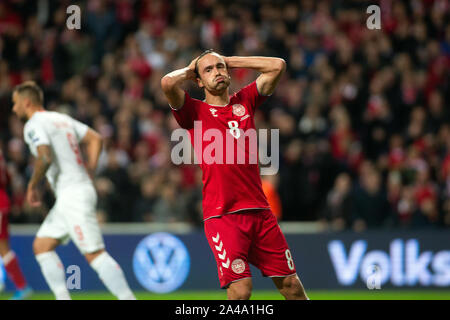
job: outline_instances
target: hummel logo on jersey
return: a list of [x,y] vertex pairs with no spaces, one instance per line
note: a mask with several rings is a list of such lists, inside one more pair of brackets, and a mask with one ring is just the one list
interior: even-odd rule
[[217,113],[216,115],[217,109],[211,108],[209,109],[212,114],[214,117],[218,117]]
[[223,254],[218,254],[218,256],[221,260],[225,260],[226,256],[226,251],[224,248]]
[[215,245],[217,246],[215,246],[216,250],[220,252],[221,251],[223,246],[223,242],[221,240],[219,246]]
[[[223,243],[220,239],[220,236],[218,232],[215,238],[214,236],[211,237],[214,243],[219,243],[219,245],[215,245],[215,248],[218,252],[218,256],[220,260],[223,260],[222,265],[225,268],[229,268],[230,264],[230,260],[231,259],[227,258],[227,254],[225,249],[224,248],[222,253]],[[220,244],[219,242],[220,240]],[[226,263],[225,261],[226,259]]]

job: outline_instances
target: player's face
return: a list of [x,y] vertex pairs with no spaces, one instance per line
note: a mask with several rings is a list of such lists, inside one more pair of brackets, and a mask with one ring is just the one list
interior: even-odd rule
[[198,83],[201,88],[204,88],[213,94],[220,94],[229,87],[230,83],[230,77],[224,59],[220,55],[213,53],[203,56],[198,62],[198,70],[200,78],[198,79]]
[[25,112],[24,99],[16,92],[14,92],[13,95],[12,99],[13,101],[13,106],[12,110],[20,119],[24,119],[25,117]]

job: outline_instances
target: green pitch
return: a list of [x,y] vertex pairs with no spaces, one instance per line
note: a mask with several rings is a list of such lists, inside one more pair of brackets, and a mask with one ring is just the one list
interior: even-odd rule
[[[308,294],[311,300],[450,300],[450,290],[400,290],[363,290],[359,291],[353,290],[331,291],[309,290]],[[226,291],[218,290],[216,291],[179,291],[167,294],[154,294],[147,292],[135,292],[136,296],[139,300],[226,300]],[[71,293],[73,300],[114,300],[115,298],[110,294],[106,292],[78,292],[72,291]],[[276,291],[254,291],[251,300],[282,300],[282,296]],[[31,299],[34,300],[54,300],[53,294],[47,292],[35,292]],[[0,294],[0,300],[5,300],[10,298],[13,294],[4,292]]]

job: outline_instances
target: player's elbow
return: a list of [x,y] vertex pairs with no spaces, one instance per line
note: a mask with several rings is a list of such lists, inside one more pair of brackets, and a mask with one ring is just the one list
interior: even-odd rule
[[275,70],[279,73],[283,73],[286,69],[286,63],[284,59],[280,58],[276,58],[274,65]]
[[93,130],[92,129],[93,133],[93,139],[95,142],[99,147],[99,149],[101,149],[103,145],[103,139],[101,135],[97,132]]
[[96,132],[96,138],[97,142],[100,147],[100,149],[102,148],[103,144],[103,138],[100,134]]
[[82,141],[82,143],[84,143],[88,145],[91,144],[100,145],[100,147],[103,143],[103,139],[101,135],[96,131],[90,128],[87,132],[85,136]]
[[50,166],[52,164],[53,160],[53,158],[51,152],[48,152],[50,153],[44,155],[43,159],[45,160],[44,163],[48,166]]
[[173,88],[174,84],[174,83],[173,79],[169,76],[165,75],[161,80],[161,87],[164,92],[168,92],[169,91]]
[[46,167],[50,166],[53,160],[52,153],[50,147],[47,145],[41,145],[37,147],[37,151],[38,157],[37,155],[38,160],[42,161]]

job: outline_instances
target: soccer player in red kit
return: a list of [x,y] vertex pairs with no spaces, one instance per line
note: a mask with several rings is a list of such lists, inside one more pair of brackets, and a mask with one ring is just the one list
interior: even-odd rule
[[[227,288],[227,299],[250,299],[252,284],[249,262],[253,264],[262,272],[263,276],[271,277],[275,285],[286,299],[308,299],[297,274],[290,250],[266,199],[262,189],[258,163],[249,163],[248,159],[256,153],[242,140],[244,132],[251,129],[255,130],[254,119],[255,109],[273,93],[280,78],[285,69],[284,59],[265,57],[225,57],[211,50],[207,50],[191,62],[188,67],[171,72],[162,78],[161,85],[174,115],[179,125],[188,131],[197,156],[202,160],[200,164],[203,174],[203,209],[205,234],[216,260],[221,288]],[[228,70],[232,68],[251,68],[261,73],[257,79],[233,95],[229,95],[230,76]],[[209,145],[203,142],[199,148],[196,139],[203,139],[203,133],[213,129],[222,135],[223,148],[216,149],[214,153],[215,161],[206,161],[203,157]],[[181,87],[181,83],[190,79],[204,89],[205,101],[193,99]],[[234,141],[232,148],[244,150],[246,162],[237,161],[235,152],[231,164],[227,155],[232,150],[224,141]]]
[[0,150],[0,255],[2,258],[5,269],[8,276],[16,288],[16,292],[12,298],[14,300],[21,300],[29,297],[32,292],[31,288],[28,286],[20,268],[18,260],[15,254],[11,249],[9,245],[8,220],[8,216],[10,209],[10,202],[6,190],[9,178],[6,168],[6,164],[1,149]]

